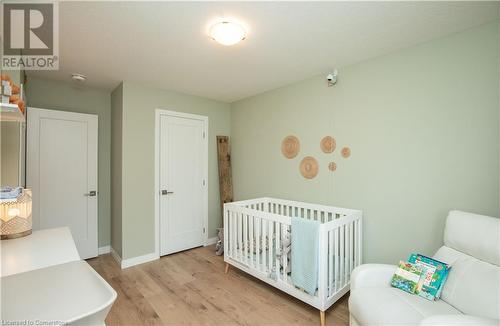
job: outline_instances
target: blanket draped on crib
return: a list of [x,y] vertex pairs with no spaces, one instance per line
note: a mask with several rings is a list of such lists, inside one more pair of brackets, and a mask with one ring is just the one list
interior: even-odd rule
[[292,248],[291,253],[292,257],[291,262],[291,271],[292,281],[295,286],[301,288],[309,294],[314,295],[318,286],[318,270],[319,234],[320,222],[297,217],[292,217],[291,226]]

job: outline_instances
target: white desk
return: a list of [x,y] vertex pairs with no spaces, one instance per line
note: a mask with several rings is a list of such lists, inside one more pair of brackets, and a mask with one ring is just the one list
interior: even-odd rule
[[22,238],[0,241],[1,269],[1,278],[0,320],[13,321],[59,321],[66,324],[90,326],[99,325],[104,325],[105,318],[117,296],[112,287],[91,267],[84,261],[79,256],[69,228],[60,228],[37,231],[30,235]]
[[65,324],[92,326],[97,325],[104,325],[104,320],[117,296],[112,287],[83,260],[67,263],[4,277],[2,278],[1,303],[1,319],[9,321],[20,321],[24,320],[35,321],[59,321]]
[[20,238],[0,241],[0,254],[1,258],[0,277],[6,276],[73,261],[80,260],[80,258],[70,231],[68,227],[58,228],[35,231],[30,235]]

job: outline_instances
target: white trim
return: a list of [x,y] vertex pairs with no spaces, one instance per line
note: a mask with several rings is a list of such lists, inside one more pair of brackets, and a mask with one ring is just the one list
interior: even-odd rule
[[111,255],[121,268],[121,262],[122,260],[120,256],[114,249],[115,248],[110,247],[110,253]]
[[205,137],[204,146],[204,155],[205,161],[203,174],[205,181],[204,202],[203,206],[204,210],[204,228],[205,232],[204,237],[204,243],[206,244],[208,240],[208,182],[209,184],[208,175],[208,158],[209,118],[205,116],[186,113],[160,109],[155,109],[155,165],[154,167],[155,171],[154,192],[155,196],[154,202],[155,206],[154,210],[155,218],[155,253],[157,257],[160,257],[160,224],[159,199],[160,193],[159,178],[160,174],[159,170],[160,146],[159,140],[160,134],[160,117],[163,115],[200,120],[204,122],[204,133]]
[[121,260],[121,268],[124,269],[130,267],[159,259],[159,256],[154,252],[149,254]]
[[204,247],[205,246],[209,246],[217,243],[218,239],[218,237],[214,237],[206,239]]
[[103,246],[98,248],[98,255],[101,255],[110,253],[111,248],[110,245],[106,245],[108,246]]
[[159,256],[155,254],[157,253],[152,253],[144,255],[126,259],[122,259],[118,253],[111,247],[110,248],[109,246],[111,255],[118,264],[119,265],[121,269],[123,269],[144,263],[159,259]]

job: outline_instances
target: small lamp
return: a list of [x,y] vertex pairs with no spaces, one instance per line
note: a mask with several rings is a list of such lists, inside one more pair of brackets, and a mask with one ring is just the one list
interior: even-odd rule
[[21,237],[26,236],[32,233],[32,198],[30,189],[23,189],[22,194],[15,199],[9,200],[4,200],[0,201],[0,236],[1,240],[18,238]]

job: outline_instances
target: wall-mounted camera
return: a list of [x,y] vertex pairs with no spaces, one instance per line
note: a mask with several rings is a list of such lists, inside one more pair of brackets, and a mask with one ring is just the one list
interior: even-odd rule
[[327,82],[328,87],[330,87],[336,84],[337,81],[338,71],[336,68],[334,71],[326,76]]

